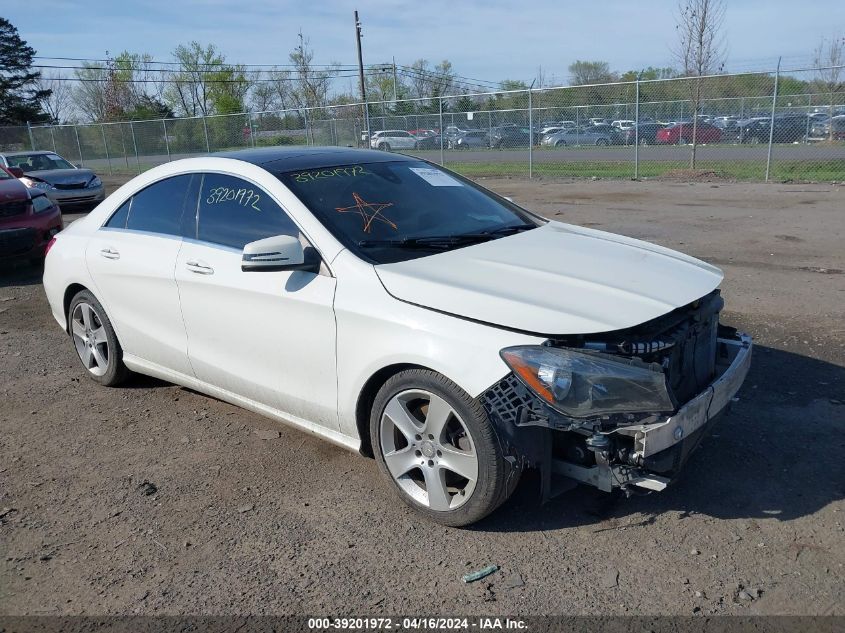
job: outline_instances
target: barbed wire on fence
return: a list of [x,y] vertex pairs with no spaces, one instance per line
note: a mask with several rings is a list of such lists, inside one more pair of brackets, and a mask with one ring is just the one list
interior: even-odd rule
[[[642,80],[586,85],[483,92],[234,114],[133,121],[8,127],[0,128],[0,151],[50,150],[82,165],[111,173],[136,172],[173,159],[232,149],[292,145],[328,145],[378,148],[412,153],[470,176],[550,176],[658,177],[689,166],[689,144],[697,145],[696,168],[736,179],[845,180],[845,85],[820,80],[836,69],[811,69]],[[697,81],[703,94],[694,113],[689,88]]]

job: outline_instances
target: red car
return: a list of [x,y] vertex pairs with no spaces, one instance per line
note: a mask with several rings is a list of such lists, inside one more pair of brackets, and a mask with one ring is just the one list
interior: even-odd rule
[[[658,130],[656,134],[656,142],[659,144],[685,144],[693,141],[693,124],[689,122],[674,125]],[[697,143],[715,143],[721,141],[722,130],[715,126],[700,121],[697,125],[695,133],[695,139]]]
[[28,188],[4,168],[0,167],[0,261],[19,258],[39,262],[45,256],[49,241],[63,228],[63,222],[59,206],[55,204],[45,195],[37,190]]

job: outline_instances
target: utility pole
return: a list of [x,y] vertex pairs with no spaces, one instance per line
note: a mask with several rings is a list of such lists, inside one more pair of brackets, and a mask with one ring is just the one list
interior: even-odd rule
[[398,101],[397,100],[397,73],[395,59],[395,55],[392,59],[393,77],[393,84],[394,102]]
[[357,9],[354,13],[356,33],[356,40],[359,70],[360,87],[364,113],[364,128],[366,131],[366,137],[367,147],[370,143],[370,131],[368,109],[362,57],[362,50],[361,45],[362,31]]

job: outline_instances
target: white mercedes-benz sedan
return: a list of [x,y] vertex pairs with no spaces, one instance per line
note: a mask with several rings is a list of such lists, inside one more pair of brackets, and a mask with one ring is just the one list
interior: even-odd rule
[[53,239],[46,259],[44,285],[53,315],[67,334],[88,376],[105,386],[116,386],[134,371],[179,384],[284,422],[375,459],[401,499],[423,515],[447,525],[467,525],[489,514],[509,497],[525,469],[538,469],[543,500],[581,482],[605,491],[644,492],[664,489],[738,390],[750,365],[751,338],[719,323],[721,271],[712,266],[664,247],[542,218],[460,176],[416,158],[375,151],[338,148],[269,148],[174,161],[139,175]]

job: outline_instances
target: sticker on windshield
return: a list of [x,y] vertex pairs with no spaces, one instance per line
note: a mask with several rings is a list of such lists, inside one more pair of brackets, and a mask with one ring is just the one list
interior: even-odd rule
[[412,168],[410,170],[422,178],[432,186],[463,186],[462,183],[446,173],[434,168]]

